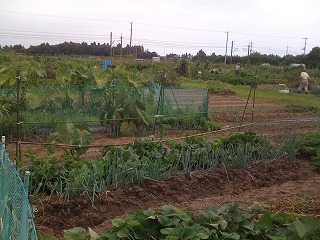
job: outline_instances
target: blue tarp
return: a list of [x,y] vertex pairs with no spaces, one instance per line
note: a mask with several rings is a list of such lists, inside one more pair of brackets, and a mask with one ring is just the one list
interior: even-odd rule
[[104,60],[106,61],[102,61],[102,68],[105,69],[111,66],[111,61],[109,60]]

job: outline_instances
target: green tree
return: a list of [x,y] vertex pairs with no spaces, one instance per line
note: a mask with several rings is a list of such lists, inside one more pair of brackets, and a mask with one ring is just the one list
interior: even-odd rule
[[305,64],[306,64],[308,68],[316,68],[320,67],[320,47],[314,47],[306,57]]
[[176,72],[181,76],[188,77],[189,73],[188,68],[188,64],[187,60],[183,59],[179,62],[179,63],[176,69]]
[[198,50],[200,51],[196,54],[197,55],[193,57],[193,60],[205,60],[207,57],[205,52],[201,49],[202,50]]

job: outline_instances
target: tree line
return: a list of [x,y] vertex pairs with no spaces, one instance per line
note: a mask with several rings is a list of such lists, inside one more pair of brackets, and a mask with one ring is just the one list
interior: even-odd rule
[[[19,45],[7,46],[2,47],[3,50],[9,50],[30,55],[72,55],[107,56],[119,56],[132,55],[136,58],[141,59],[150,59],[153,57],[157,57],[160,55],[153,51],[145,50],[143,46],[138,45],[130,47],[128,44],[124,47],[119,44],[115,46],[110,46],[110,44],[102,44],[94,42],[90,44],[84,42],[80,43],[70,42],[65,42],[59,44],[51,45],[48,43],[44,43],[26,48],[20,44]],[[227,64],[241,63],[242,64],[258,64],[267,63],[278,66],[281,65],[288,65],[291,63],[304,63],[309,68],[320,68],[320,47],[314,47],[307,55],[295,55],[297,56],[290,55],[282,56],[271,54],[262,54],[258,52],[254,52],[247,56],[227,56],[227,57],[213,53],[211,55],[207,55],[201,48],[194,56],[189,53],[186,53],[179,56],[173,53],[168,54],[164,57],[168,59],[175,59],[177,58],[188,59],[196,61],[224,62],[226,60]]]

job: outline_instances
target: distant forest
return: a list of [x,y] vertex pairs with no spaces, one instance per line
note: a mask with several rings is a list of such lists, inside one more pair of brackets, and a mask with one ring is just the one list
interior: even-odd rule
[[[120,44],[111,47],[109,44],[102,44],[94,42],[90,44],[85,42],[81,43],[67,42],[56,44],[57,45],[51,45],[48,43],[43,43],[39,45],[26,48],[20,44],[12,46],[0,46],[2,50],[9,50],[30,55],[75,55],[98,56],[111,56],[111,53],[114,57],[132,55],[137,59],[149,59],[160,56],[158,53],[145,50],[143,46],[131,46],[127,45],[123,48]],[[268,63],[272,65],[288,65],[291,63],[304,63],[309,68],[320,68],[320,47],[314,47],[308,54],[293,56],[294,55],[281,56],[270,54],[262,54],[258,52],[254,52],[247,56],[227,56],[226,62],[227,64],[234,63],[244,63],[257,64]],[[188,59],[196,61],[200,61],[225,62],[225,56],[217,55],[214,53],[207,55],[203,50],[199,50],[197,54],[193,56],[189,53],[185,53],[180,56],[174,53],[167,54],[166,56],[161,56],[167,59],[178,59],[176,58]]]

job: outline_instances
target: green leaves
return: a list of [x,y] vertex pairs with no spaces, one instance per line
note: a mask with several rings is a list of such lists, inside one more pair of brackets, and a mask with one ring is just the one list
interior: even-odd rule
[[300,219],[298,219],[290,224],[288,228],[292,230],[294,233],[294,235],[298,235],[301,239],[308,239],[313,236],[315,237],[318,236],[319,238],[320,234],[320,221],[309,216],[305,216]]
[[[112,222],[114,227],[109,230],[104,236],[108,239],[145,239],[149,240],[154,239],[176,240],[185,239],[220,239],[231,240],[260,239],[283,240],[315,239],[319,236],[320,220],[309,217],[303,217],[294,220],[290,217],[282,216],[282,220],[287,219],[281,224],[277,223],[278,215],[273,215],[265,209],[256,207],[250,208],[243,208],[238,205],[225,205],[217,209],[210,207],[204,211],[197,217],[190,213],[181,211],[171,206],[164,205],[159,213],[152,210],[145,211],[137,210],[135,215],[129,215],[125,218],[121,219],[114,219]],[[292,215],[289,213],[281,213],[281,215]],[[249,211],[251,214],[244,213]]]
[[[70,149],[70,154],[75,157],[78,157],[83,154],[87,151],[87,148],[81,148],[81,145],[86,145],[90,144],[93,140],[93,138],[89,131],[88,131],[86,127],[75,126],[73,123],[68,122],[66,123],[58,124],[56,128],[56,131],[49,136],[48,141],[52,143],[62,143],[71,145],[79,145],[79,147],[76,147],[72,146]],[[47,149],[50,151],[54,151],[55,149],[51,147]]]
[[101,236],[94,231],[90,228],[86,231],[87,230],[81,227],[74,227],[74,228],[62,231],[64,232],[63,237],[68,240],[99,240]]

